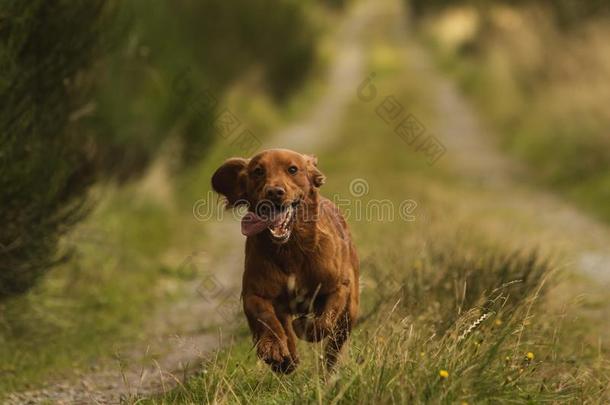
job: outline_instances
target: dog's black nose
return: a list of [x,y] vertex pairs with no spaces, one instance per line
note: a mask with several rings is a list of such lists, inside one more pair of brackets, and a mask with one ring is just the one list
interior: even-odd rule
[[280,187],[269,187],[266,192],[266,197],[271,200],[278,200],[282,198],[284,196],[285,192],[284,188]]

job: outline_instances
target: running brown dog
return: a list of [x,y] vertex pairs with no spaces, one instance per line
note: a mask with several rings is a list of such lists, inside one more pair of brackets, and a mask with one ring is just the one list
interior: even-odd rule
[[347,224],[337,207],[331,201],[319,195],[319,188],[325,183],[325,177],[317,167],[317,158],[284,149],[271,149],[260,153],[250,159],[230,158],[212,176],[212,189],[226,197],[228,208],[244,204],[248,206],[248,212],[242,220],[242,233],[247,236],[245,254],[245,271],[243,276],[242,295],[245,314],[255,342],[258,357],[270,365],[275,372],[292,373],[299,362],[296,346],[296,336],[311,343],[325,339],[325,360],[329,370],[334,365],[358,315],[359,299],[359,261]]

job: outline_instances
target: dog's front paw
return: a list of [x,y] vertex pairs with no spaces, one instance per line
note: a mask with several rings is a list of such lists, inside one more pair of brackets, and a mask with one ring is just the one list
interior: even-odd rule
[[298,360],[295,361],[290,354],[287,345],[281,342],[271,338],[261,338],[257,344],[257,351],[258,357],[266,363],[270,365],[273,371],[278,373],[289,374],[295,370]]

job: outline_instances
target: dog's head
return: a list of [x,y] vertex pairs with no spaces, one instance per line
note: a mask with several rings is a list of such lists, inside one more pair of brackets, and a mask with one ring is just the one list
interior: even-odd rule
[[298,220],[297,209],[301,204],[308,204],[315,200],[318,188],[324,183],[325,177],[317,167],[317,160],[316,156],[304,155],[287,149],[272,149],[261,152],[250,159],[236,158],[229,159],[212,175],[212,186],[215,191],[225,196],[229,207],[245,204],[249,205],[250,214],[245,218],[246,222],[242,222],[242,231],[248,235],[255,234],[262,231],[267,232],[274,242],[283,243],[289,240],[293,227]]

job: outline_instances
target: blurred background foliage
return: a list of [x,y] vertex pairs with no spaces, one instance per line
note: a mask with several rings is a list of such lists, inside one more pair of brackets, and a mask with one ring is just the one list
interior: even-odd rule
[[[111,180],[120,184],[140,176],[161,151],[170,145],[180,151],[176,171],[200,161],[219,138],[212,124],[219,103],[233,83],[247,75],[277,103],[282,103],[304,84],[316,60],[315,44],[319,36],[319,25],[311,13],[313,3],[293,0],[238,2],[180,0],[155,2],[103,0],[70,2],[59,0],[26,2],[5,0],[0,11],[0,95],[4,105],[0,113],[1,222],[0,235],[0,299],[25,291],[47,270],[68,257],[56,249],[59,238],[88,212],[87,191],[95,182]],[[502,135],[501,144],[535,168],[534,178],[559,189],[603,217],[610,220],[610,162],[609,103],[610,51],[608,43],[610,6],[605,1],[427,1],[408,1],[416,28],[433,43],[444,66],[451,71]],[[334,10],[344,8],[345,0],[318,2]]]
[[[235,149],[211,123],[228,105],[245,126],[261,137],[310,109],[313,99],[324,90],[325,58],[331,59],[342,49],[328,38],[342,21],[346,0],[157,0],[0,0],[0,331],[0,393],[30,386],[50,377],[85,369],[116,350],[117,344],[136,340],[153,329],[191,323],[192,312],[169,323],[155,320],[160,308],[182,298],[185,285],[197,284],[201,275],[184,268],[185,260],[198,251],[224,256],[224,247],[212,247],[213,231],[193,218],[193,203],[207,190],[208,174]],[[529,165],[528,176],[567,194],[583,206],[610,221],[610,90],[610,28],[607,2],[566,0],[502,1],[400,1],[411,9],[411,34],[425,40],[441,64],[474,102],[503,147]],[[421,159],[376,136],[389,130],[354,93],[353,108],[344,123],[344,141],[325,153],[324,169],[332,180],[323,193],[343,192],[356,173],[374,181],[377,198],[421,195],[421,208],[431,207],[431,222],[422,222],[417,233],[379,222],[354,224],[362,258],[405,235],[438,245],[440,238],[426,235],[434,221],[452,243],[462,238],[450,232],[458,216],[449,208],[480,207],[481,196],[442,170],[444,163],[431,168]],[[365,42],[379,82],[388,74],[395,78],[380,90],[402,90],[399,99],[432,124],[436,118],[427,111],[427,83],[393,66],[402,56],[387,37],[374,43],[375,34],[386,29],[399,37],[390,12],[376,16],[378,26],[367,26]],[[458,254],[457,262],[444,252],[463,252],[442,247],[431,262],[429,278],[413,285],[425,287],[438,278],[438,295],[427,290],[411,291],[443,303],[446,314],[455,314],[454,302],[439,266],[460,274],[469,269],[504,268],[496,253],[480,263]],[[477,208],[465,222],[469,227],[499,229],[494,222],[509,223],[504,213],[493,221]],[[488,289],[501,273],[466,278]],[[383,268],[397,269],[390,259]]]
[[606,1],[602,0],[509,0],[493,1],[471,0],[428,0],[411,0],[407,3],[418,17],[431,12],[436,12],[448,7],[463,5],[468,5],[476,7],[482,10],[490,9],[498,5],[519,6],[525,6],[530,5],[538,7],[543,7],[552,13],[554,19],[563,25],[577,24],[588,18],[599,16],[599,13],[608,13],[608,6]]
[[133,1],[98,0],[92,1],[39,0],[27,2],[7,0],[0,9],[0,97],[4,106],[0,112],[0,157],[2,201],[0,236],[0,299],[26,291],[47,270],[68,256],[57,249],[58,238],[87,213],[86,193],[94,182],[111,180],[121,183],[139,176],[166,145],[172,144],[182,151],[178,168],[200,161],[217,138],[212,124],[218,103],[232,83],[247,74],[254,75],[261,86],[278,102],[284,101],[304,82],[315,61],[316,25],[302,2],[292,0],[226,1],[217,0]]
[[441,63],[457,80],[464,91],[472,97],[492,128],[501,134],[500,143],[532,169],[528,173],[535,181],[553,187],[584,207],[610,222],[610,111],[607,107],[610,103],[610,46],[607,40],[610,36],[610,4],[606,1],[549,0],[484,2],[480,1],[425,1],[415,0],[409,3],[413,6],[416,28],[436,50]]

